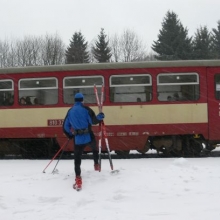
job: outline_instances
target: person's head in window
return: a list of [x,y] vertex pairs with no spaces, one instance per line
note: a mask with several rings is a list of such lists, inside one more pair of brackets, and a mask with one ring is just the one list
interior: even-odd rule
[[14,96],[10,94],[9,94],[5,101],[4,100],[4,105],[9,106],[14,104]]
[[167,101],[172,101],[172,97],[170,96],[168,96],[167,99]]
[[26,105],[26,101],[24,97],[20,98],[20,102],[19,100],[20,105]]
[[29,96],[27,96],[26,99],[26,105],[32,105],[32,104],[31,100]]
[[9,101],[9,105],[13,105],[14,103],[14,96],[12,96],[14,95],[10,96]]
[[173,97],[174,95],[174,100],[179,100],[179,94],[177,93],[178,92],[174,93]]
[[34,101],[35,106],[36,105],[39,104],[38,98],[35,98]]

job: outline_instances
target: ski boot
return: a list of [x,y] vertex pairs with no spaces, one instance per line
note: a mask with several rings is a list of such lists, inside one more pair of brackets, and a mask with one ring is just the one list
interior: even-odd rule
[[73,186],[74,189],[78,191],[80,191],[82,188],[82,178],[80,176],[76,176],[74,185]]
[[94,167],[95,172],[96,171],[100,171],[100,165],[99,164],[95,164]]

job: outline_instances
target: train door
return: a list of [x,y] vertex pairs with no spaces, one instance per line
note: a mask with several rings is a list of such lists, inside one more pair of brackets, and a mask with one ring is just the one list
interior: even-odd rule
[[207,68],[207,83],[208,91],[207,89],[208,97],[208,120],[209,126],[209,140],[214,141],[213,144],[219,140],[220,140],[220,68]]

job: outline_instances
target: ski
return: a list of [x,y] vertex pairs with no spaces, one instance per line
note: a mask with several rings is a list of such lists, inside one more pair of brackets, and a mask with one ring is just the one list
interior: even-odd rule
[[[102,134],[103,134],[107,150],[109,158],[109,159],[111,170],[113,170],[113,165],[111,156],[110,151],[109,143],[108,141],[106,129],[105,125],[104,120],[102,120],[99,125],[99,168],[100,170],[98,171],[101,171],[101,150]],[[96,85],[94,85],[94,90],[96,97],[97,104],[99,109],[99,113],[102,112],[103,104],[104,90],[104,86],[102,83],[101,92],[101,98],[99,101],[98,91]]]
[[[98,153],[99,157],[98,161],[99,165],[99,172],[101,172],[101,156],[102,140],[102,124],[100,121],[99,126],[99,136],[98,147],[99,151]],[[94,90],[96,98],[97,103],[99,110],[100,113],[102,111],[102,107],[103,99],[104,98],[101,98],[101,103],[99,100],[98,93],[96,85],[94,85]],[[104,96],[101,95],[101,97],[102,97]]]
[[105,126],[104,121],[101,122],[102,124],[103,133],[105,141],[108,154],[109,158],[109,159],[111,170],[113,170],[113,165],[111,157],[109,144],[107,136],[107,134]]

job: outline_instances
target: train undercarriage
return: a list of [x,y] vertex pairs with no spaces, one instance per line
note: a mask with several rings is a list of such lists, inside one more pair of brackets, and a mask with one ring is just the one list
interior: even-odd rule
[[200,154],[205,152],[207,153],[214,149],[215,149],[215,145],[212,145],[207,142],[202,135],[194,135],[188,134],[190,135],[178,135],[156,136],[150,136],[143,149],[144,150],[139,150],[140,153],[145,153],[149,150],[152,149],[156,150],[158,154],[162,153],[165,156],[184,157],[191,157],[200,156]]
[[[143,149],[137,151],[142,154],[146,154],[150,150],[156,150],[157,154],[160,154],[164,156],[181,157],[197,157],[202,154],[200,153],[209,152],[215,148],[215,145],[209,143],[204,139],[202,135],[168,135],[164,136],[150,136],[147,141]],[[0,159],[9,158],[35,159],[51,159],[57,152],[61,148],[55,138],[48,138],[46,139],[0,139]],[[130,150],[116,150],[115,152],[119,157],[124,158],[129,158],[129,154]],[[66,155],[70,155],[74,152],[66,152]]]
[[59,150],[59,146],[55,139],[53,138],[49,138],[45,139],[0,139],[0,158],[12,158],[33,159],[43,159],[52,158],[57,151]]

